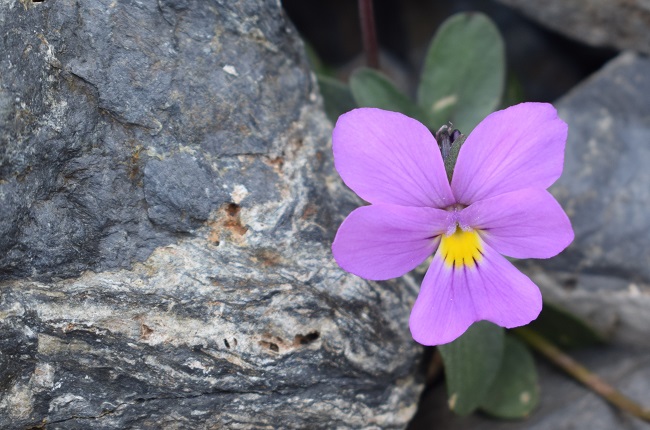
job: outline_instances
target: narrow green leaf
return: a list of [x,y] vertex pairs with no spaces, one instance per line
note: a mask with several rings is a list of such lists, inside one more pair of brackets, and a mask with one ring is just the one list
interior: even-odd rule
[[424,116],[421,110],[411,99],[396,88],[390,79],[383,74],[375,70],[367,68],[360,68],[354,72],[350,79],[350,88],[356,102],[359,107],[374,107],[399,112],[416,119],[422,120]]
[[505,337],[503,357],[500,369],[489,391],[480,406],[482,410],[489,414],[499,418],[513,419],[527,417],[539,402],[539,389],[537,372],[532,354],[519,340],[510,335]]
[[460,150],[466,139],[465,135],[461,134],[459,138],[451,145],[451,149],[448,157],[443,160],[448,181],[451,183],[455,166]]
[[435,129],[449,121],[464,134],[468,134],[480,121],[498,106],[503,92],[505,75],[505,53],[503,41],[497,28],[488,17],[480,13],[460,13],[451,17],[443,23],[432,41],[426,57],[418,92],[418,104],[426,113],[429,127]]
[[522,82],[516,74],[512,73],[508,73],[508,77],[505,86],[504,94],[502,100],[501,106],[499,108],[503,109],[526,101],[526,98]]
[[307,40],[303,39],[303,43],[306,55],[311,68],[317,75],[324,75],[328,76],[329,72],[315,50],[311,44]]
[[555,305],[545,302],[542,310],[538,318],[527,326],[537,332],[557,346],[564,349],[573,349],[602,344],[607,341],[604,337],[580,318],[561,308]]
[[438,346],[444,363],[450,409],[460,415],[465,415],[471,413],[482,403],[496,376],[501,364],[504,346],[504,329],[486,321],[481,321],[474,324],[458,339],[448,344]]
[[325,111],[328,117],[333,122],[337,122],[336,121],[340,115],[357,107],[348,86],[336,79],[321,75],[317,75],[317,80],[324,102]]

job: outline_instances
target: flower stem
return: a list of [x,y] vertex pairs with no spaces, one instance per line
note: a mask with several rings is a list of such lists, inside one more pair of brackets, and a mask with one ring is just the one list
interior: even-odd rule
[[567,355],[543,337],[530,329],[521,327],[513,330],[513,333],[535,350],[544,356],[555,365],[559,367],[571,376],[608,401],[619,408],[647,422],[650,422],[650,409],[643,407],[621,393],[612,386]]
[[375,23],[373,9],[373,4],[372,0],[358,0],[361,27],[363,40],[364,50],[366,54],[366,62],[368,67],[376,69],[380,69],[378,46],[375,28]]
[[443,369],[443,364],[442,357],[437,347],[434,351],[432,356],[428,364],[426,371],[426,386],[430,386],[438,376],[439,376]]

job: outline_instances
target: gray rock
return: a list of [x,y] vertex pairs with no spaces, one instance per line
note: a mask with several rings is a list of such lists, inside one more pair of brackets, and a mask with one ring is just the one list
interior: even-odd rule
[[408,333],[408,314],[419,286],[411,281],[371,283],[342,272],[331,258],[330,244],[339,221],[358,203],[334,173],[328,143],[330,131],[299,38],[283,14],[279,1],[208,1],[77,2],[58,0],[39,2],[8,0],[0,3],[0,283],[0,428],[15,429],[44,425],[53,429],[201,428],[403,428],[414,413],[421,386],[418,375],[419,349]]
[[527,16],[564,35],[596,47],[612,47],[622,50],[633,50],[650,55],[650,4],[644,0],[583,0],[575,1],[553,0],[538,2],[523,0],[497,0],[502,3],[513,7]]
[[650,91],[650,59],[631,53],[624,53],[609,63],[601,70],[557,103],[559,113],[569,124],[569,134],[563,175],[552,189],[571,218],[576,236],[574,243],[561,255],[545,263],[543,267],[564,271],[565,274],[551,281],[538,274],[538,282],[547,286],[546,297],[566,304],[623,343],[644,345],[650,349],[650,338],[646,335],[650,330],[650,249],[649,245],[650,217],[650,168],[650,101],[647,96]]
[[650,202],[650,190],[647,185],[650,181],[650,101],[647,96],[650,91],[650,59],[629,53],[620,56],[582,85],[558,102],[559,113],[571,125],[563,176],[553,189],[564,203],[575,225],[577,239],[573,250],[580,253],[578,260],[581,269],[593,270],[597,267],[600,272],[650,281],[650,267],[646,264],[650,257],[646,232],[650,227],[650,214],[647,207]]
[[[521,265],[542,290],[545,300],[558,304],[581,316],[611,339],[609,346],[571,354],[629,397],[650,408],[650,270],[649,266],[650,196],[650,98],[650,59],[628,52],[620,55],[556,103],[560,116],[570,124],[563,175],[551,189],[571,218],[576,235],[575,241],[566,251],[550,260],[530,262]],[[423,399],[421,410],[410,428],[414,430],[429,428],[434,423],[447,429],[511,430],[528,429],[542,430],[597,429],[648,429],[650,425],[619,411],[556,369],[544,364],[540,368],[541,403],[528,420],[517,422],[500,422],[477,415],[465,418],[454,416],[446,407],[444,387],[437,387]]]

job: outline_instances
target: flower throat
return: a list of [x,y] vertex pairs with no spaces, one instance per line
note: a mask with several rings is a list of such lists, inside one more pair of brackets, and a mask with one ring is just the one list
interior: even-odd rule
[[442,234],[439,251],[446,266],[455,268],[468,267],[475,267],[483,258],[483,248],[478,234],[476,230],[464,231],[458,226],[454,233],[450,235]]

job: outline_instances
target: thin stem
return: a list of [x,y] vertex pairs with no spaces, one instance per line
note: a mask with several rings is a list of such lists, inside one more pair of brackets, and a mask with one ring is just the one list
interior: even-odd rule
[[426,371],[426,385],[428,386],[432,384],[435,379],[436,379],[443,369],[443,364],[442,357],[438,349],[436,348],[428,364]]
[[372,0],[359,0],[358,3],[364,50],[366,54],[366,62],[368,67],[376,69],[380,69],[378,45],[375,28],[375,22],[373,10],[373,4]]
[[645,421],[650,422],[650,409],[645,408],[624,395],[612,386],[567,355],[543,337],[528,328],[523,327],[512,330],[515,334],[535,350],[543,355],[554,364],[596,393],[617,407]]

